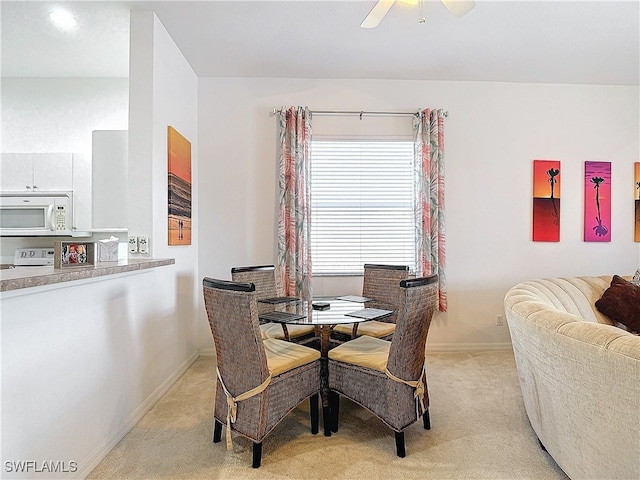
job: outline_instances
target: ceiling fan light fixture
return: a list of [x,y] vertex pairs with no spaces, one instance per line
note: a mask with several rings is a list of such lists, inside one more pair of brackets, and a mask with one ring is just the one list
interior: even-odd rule
[[375,28],[391,8],[395,2],[395,0],[378,0],[378,1],[370,12],[361,24],[361,28]]
[[419,14],[418,23],[423,24],[421,23],[426,23],[426,19],[424,13],[424,0],[419,0]]
[[60,29],[65,31],[72,30],[78,27],[79,23],[78,19],[66,10],[62,9],[56,9],[49,12],[49,17],[53,24]]
[[[360,25],[363,28],[374,28],[378,25],[394,4],[396,0],[378,0],[370,12]],[[472,0],[441,0],[445,7],[456,17],[461,17],[467,13],[475,7],[475,2]],[[400,2],[412,5],[420,4],[420,14],[419,23],[423,23],[426,21],[423,13],[424,3],[425,0],[398,0]]]
[[454,16],[458,18],[463,16],[473,9],[475,6],[475,2],[472,0],[440,0],[445,6]]

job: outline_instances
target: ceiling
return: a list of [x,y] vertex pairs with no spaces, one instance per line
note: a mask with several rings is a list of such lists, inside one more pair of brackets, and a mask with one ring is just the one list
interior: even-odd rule
[[[419,8],[397,2],[376,29],[363,29],[358,26],[374,5],[376,0],[202,1],[139,1],[17,2],[2,0],[1,5],[2,76],[111,77],[128,77],[129,9],[154,11],[199,77],[247,77],[389,79],[626,85],[640,85],[640,1],[500,1],[476,0],[476,7],[463,18],[454,18],[439,0],[424,0],[425,23],[418,23]],[[48,23],[47,14],[53,3],[64,6],[80,19],[80,27],[72,34],[60,32]]]

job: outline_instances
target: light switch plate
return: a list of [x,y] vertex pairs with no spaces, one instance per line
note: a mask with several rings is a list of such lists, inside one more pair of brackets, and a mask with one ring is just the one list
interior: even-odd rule
[[149,252],[149,240],[147,236],[138,236],[138,252],[141,254],[148,254]]
[[138,241],[137,237],[133,236],[128,238],[128,249],[129,253],[138,253]]

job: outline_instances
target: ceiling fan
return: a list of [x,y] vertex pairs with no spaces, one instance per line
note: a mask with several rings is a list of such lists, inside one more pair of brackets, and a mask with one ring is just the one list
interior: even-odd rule
[[[375,28],[384,17],[394,4],[396,0],[379,0],[361,24],[361,28]],[[459,17],[464,15],[474,8],[475,4],[474,0],[440,0],[445,6],[454,16]],[[415,5],[424,1],[425,0],[397,0],[404,3]],[[419,20],[424,23],[424,17]]]

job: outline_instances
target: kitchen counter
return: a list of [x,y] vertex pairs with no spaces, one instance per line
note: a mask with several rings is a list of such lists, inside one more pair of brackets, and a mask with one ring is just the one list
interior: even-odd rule
[[99,262],[92,266],[68,267],[56,269],[52,266],[4,268],[0,270],[0,291],[4,292],[28,288],[94,278],[131,272],[174,264],[175,259],[129,259],[115,262]]
[[200,294],[195,255],[191,252],[174,260],[139,256],[127,261],[102,262],[90,267],[20,267],[0,271],[2,290],[0,294],[0,349],[2,356],[2,459],[14,462],[30,459],[77,463],[77,472],[36,475],[33,469],[21,473],[22,478],[86,478],[106,452],[147,412],[198,356],[198,344],[194,336],[201,324],[196,312]]

